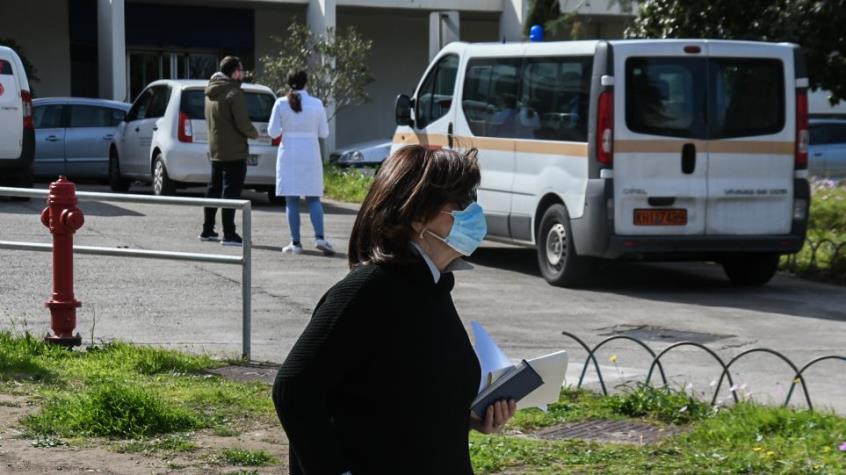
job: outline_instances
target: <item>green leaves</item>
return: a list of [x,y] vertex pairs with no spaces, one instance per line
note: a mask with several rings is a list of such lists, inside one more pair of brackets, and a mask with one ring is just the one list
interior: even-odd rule
[[355,28],[351,27],[338,31],[332,28],[328,29],[324,34],[316,35],[302,22],[292,21],[283,35],[273,37],[278,49],[275,53],[259,58],[264,71],[257,79],[281,95],[288,93],[287,77],[290,72],[304,70],[308,72],[309,80],[307,87],[309,93],[321,99],[326,105],[333,104],[335,108],[334,114],[330,119],[344,108],[370,101],[366,88],[373,80],[367,65],[373,42],[364,38]]

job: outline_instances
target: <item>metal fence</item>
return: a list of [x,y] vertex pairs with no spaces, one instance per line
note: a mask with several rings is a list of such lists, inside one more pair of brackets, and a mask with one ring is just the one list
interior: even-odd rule
[[[164,205],[224,208],[242,210],[242,232],[243,243],[241,256],[177,252],[153,250],[82,246],[74,246],[74,254],[98,255],[213,263],[238,265],[242,267],[242,357],[249,360],[251,356],[251,202],[247,200],[234,200],[176,197],[147,196],[139,195],[89,192],[76,192],[79,201],[118,202]],[[0,241],[0,249],[46,252],[52,252],[52,244],[9,241]],[[0,187],[0,196],[34,198],[47,198],[49,190]]]
[[791,369],[793,376],[790,383],[790,387],[783,405],[789,405],[797,385],[801,386],[808,408],[814,410],[804,373],[810,368],[824,361],[837,361],[846,362],[846,356],[830,355],[815,358],[800,367],[780,352],[767,348],[756,348],[744,351],[730,359],[727,363],[713,350],[698,342],[685,341],[674,343],[657,353],[642,340],[628,335],[617,335],[606,338],[591,348],[579,337],[569,332],[563,331],[562,335],[574,341],[586,351],[587,355],[583,368],[578,381],[577,388],[581,388],[588,369],[591,364],[596,372],[601,389],[604,395],[608,395],[608,391],[599,365],[596,356],[596,352],[609,343],[615,341],[626,341],[634,343],[650,355],[652,359],[644,384],[650,385],[657,368],[663,386],[668,388],[668,380],[661,360],[667,354],[679,348],[690,347],[697,348],[710,355],[722,371],[716,385],[711,405],[717,404],[717,399],[724,380],[730,385],[732,396],[735,402],[739,400],[730,368],[740,360],[752,354],[768,354],[780,360]]
[[[825,277],[834,282],[841,284],[846,283],[846,241],[838,243],[830,239],[825,238],[816,240],[808,238],[803,249],[798,253],[790,255],[787,259],[786,264],[787,270],[794,273],[806,271]],[[800,263],[801,256],[806,252],[810,252],[810,259],[806,269],[803,269]],[[827,267],[820,267],[820,259],[825,253],[829,258]]]

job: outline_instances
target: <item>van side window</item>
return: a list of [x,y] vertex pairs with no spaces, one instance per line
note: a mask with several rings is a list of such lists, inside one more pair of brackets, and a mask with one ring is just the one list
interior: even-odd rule
[[734,58],[709,58],[709,64],[711,108],[711,138],[727,138],[778,133],[783,129],[785,120],[784,87],[784,78],[782,61],[776,59]]
[[484,58],[470,60],[467,66],[462,97],[462,110],[474,136],[514,138],[518,113],[517,105],[522,65],[522,58]]
[[8,61],[4,60],[0,60],[0,75],[13,75],[13,70],[11,65]]
[[639,133],[690,138],[707,138],[708,133],[705,121],[706,103],[705,60],[700,58],[649,58],[631,57],[626,62],[625,90],[626,98],[626,124],[631,131]]
[[424,128],[431,123],[447,114],[451,107],[453,99],[459,59],[454,55],[449,55],[440,59],[424,81],[417,93],[415,116],[417,128]]
[[520,114],[515,136],[519,138],[531,138],[545,140],[587,142],[587,136],[589,103],[592,67],[592,57],[548,57],[546,58],[528,58],[523,71],[520,104]]

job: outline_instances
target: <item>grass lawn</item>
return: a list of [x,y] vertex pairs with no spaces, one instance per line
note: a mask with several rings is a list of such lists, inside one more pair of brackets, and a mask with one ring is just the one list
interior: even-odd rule
[[326,165],[324,171],[324,183],[325,195],[330,198],[339,201],[357,203],[361,203],[364,199],[373,181],[373,170],[366,170],[367,173],[361,170],[353,168],[343,168],[332,165]]
[[[93,447],[104,448],[115,457],[132,455],[165,462],[170,471],[201,468],[204,473],[277,473],[284,470],[285,444],[281,438],[258,446],[245,445],[238,435],[259,426],[269,433],[279,432],[267,385],[260,382],[249,383],[233,382],[205,372],[227,363],[209,358],[122,343],[111,343],[81,351],[69,351],[43,344],[39,338],[0,333],[0,394],[25,398],[36,407],[16,421],[18,440],[40,451],[87,450]],[[503,434],[489,436],[472,433],[470,449],[474,466],[478,474],[506,473],[846,473],[846,453],[839,448],[846,440],[846,419],[833,414],[766,407],[750,403],[715,409],[681,392],[635,386],[622,394],[604,397],[591,392],[564,390],[558,403],[550,406],[548,413],[537,410],[520,411]],[[644,422],[659,427],[672,427],[677,434],[652,445],[566,440],[542,440],[534,435],[542,429],[585,420],[620,420]],[[0,403],[0,413],[9,408]]]

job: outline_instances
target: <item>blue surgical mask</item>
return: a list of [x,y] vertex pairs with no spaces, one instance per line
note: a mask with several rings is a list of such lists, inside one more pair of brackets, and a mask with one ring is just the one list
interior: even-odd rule
[[486,221],[482,207],[477,202],[472,202],[464,210],[448,212],[443,211],[441,212],[453,215],[453,225],[446,239],[428,230],[426,232],[445,243],[463,256],[469,256],[480,246],[486,234],[487,230]]

